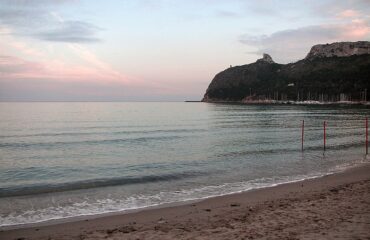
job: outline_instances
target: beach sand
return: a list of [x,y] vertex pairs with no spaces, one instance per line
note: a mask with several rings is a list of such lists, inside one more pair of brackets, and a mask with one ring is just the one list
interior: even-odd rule
[[31,227],[22,229],[9,230],[0,232],[0,239],[4,240],[9,239],[317,239],[370,239],[370,164],[363,165],[338,173],[318,178],[235,194],[211,198],[198,202],[175,206],[142,210],[138,212],[97,218],[46,226]]

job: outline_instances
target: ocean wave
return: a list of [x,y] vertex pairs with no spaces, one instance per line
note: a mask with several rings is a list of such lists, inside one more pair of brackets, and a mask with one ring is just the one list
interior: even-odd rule
[[64,206],[56,205],[43,208],[29,210],[17,212],[11,212],[0,216],[0,229],[14,229],[37,223],[52,221],[64,221],[67,219],[72,219],[89,216],[100,216],[110,214],[122,213],[128,211],[167,204],[180,203],[185,203],[188,201],[197,201],[208,198],[213,197],[243,192],[255,189],[270,187],[282,184],[300,181],[320,177],[342,171],[349,168],[370,161],[367,159],[358,159],[350,164],[349,163],[337,165],[324,171],[316,171],[306,174],[301,175],[265,177],[254,179],[247,181],[233,182],[216,185],[208,185],[200,187],[173,191],[161,191],[157,193],[149,195],[142,194],[119,198],[113,198],[107,197],[103,199],[93,199],[81,198],[80,201]]
[[91,202],[84,199],[80,202],[76,202],[71,205],[65,206],[51,206],[42,209],[27,211],[23,213],[5,215],[0,217],[0,229],[5,227],[10,227],[10,229],[24,225],[50,221],[56,221],[64,219],[72,219],[77,217],[117,213],[122,212],[167,204],[178,203],[203,199],[248,191],[249,190],[275,186],[281,184],[319,177],[331,173],[323,173],[317,172],[312,174],[291,176],[266,178],[261,178],[243,182],[238,182],[226,183],[218,185],[211,185],[189,189],[184,189],[176,191],[162,191],[152,195],[136,195],[125,198],[115,199],[108,198],[102,199],[96,199]]
[[0,197],[9,197],[29,195],[57,192],[69,191],[76,190],[93,188],[113,186],[135,184],[152,183],[164,181],[173,181],[198,176],[202,174],[201,172],[190,171],[188,172],[176,173],[157,175],[135,176],[129,176],[113,178],[109,178],[93,179],[76,181],[72,182],[48,184],[33,184],[18,186],[4,187],[0,188]]
[[18,134],[10,135],[0,135],[0,138],[16,138],[40,137],[44,137],[75,136],[79,136],[100,135],[111,135],[132,134],[147,134],[145,135],[156,133],[178,133],[199,132],[204,132],[208,130],[204,129],[200,129],[193,128],[189,129],[166,129],[144,130],[134,130],[106,131],[84,132],[67,132],[45,133],[26,134],[22,134],[16,135]]
[[18,148],[39,147],[50,147],[64,145],[70,145],[83,144],[87,145],[102,144],[106,144],[129,143],[144,143],[150,141],[166,141],[178,139],[185,137],[183,136],[154,136],[152,137],[148,137],[126,138],[107,139],[97,140],[74,141],[66,141],[46,142],[24,143],[25,142],[4,143],[0,143],[0,148]]

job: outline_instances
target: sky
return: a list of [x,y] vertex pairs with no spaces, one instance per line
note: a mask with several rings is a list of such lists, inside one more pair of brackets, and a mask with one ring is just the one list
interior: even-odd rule
[[0,101],[171,101],[200,100],[215,74],[231,66],[253,63],[265,53],[270,54],[275,62],[282,63],[294,62],[305,57],[313,45],[342,41],[370,40],[370,0],[286,0],[282,1],[266,0],[255,1],[241,0],[60,0],[0,0]]

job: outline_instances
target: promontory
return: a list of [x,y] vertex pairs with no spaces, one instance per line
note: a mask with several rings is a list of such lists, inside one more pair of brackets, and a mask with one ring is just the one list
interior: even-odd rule
[[370,41],[360,41],[358,42],[339,42],[328,44],[321,44],[313,46],[305,58],[294,63],[284,64],[275,63],[269,54],[264,54],[262,58],[253,63],[240,66],[231,67],[219,73],[215,76],[207,89],[202,101],[207,102],[271,102],[292,101],[296,102],[305,101],[332,102],[365,102],[369,100],[370,84]]

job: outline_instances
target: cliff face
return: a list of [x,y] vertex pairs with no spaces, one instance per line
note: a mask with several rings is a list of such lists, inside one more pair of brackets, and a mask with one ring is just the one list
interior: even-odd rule
[[369,96],[370,88],[370,42],[361,42],[351,43],[345,42],[313,46],[306,58],[295,63],[287,64],[281,64],[275,63],[269,55],[265,54],[263,58],[258,60],[254,63],[230,68],[218,73],[211,82],[206,92],[202,101],[209,102],[229,101],[236,102],[262,100],[297,100],[301,101],[308,100],[333,101],[346,100],[365,100],[365,93]]
[[216,75],[210,84],[202,101],[212,102],[213,101],[240,101],[251,93],[253,87],[253,94],[257,91],[262,91],[267,85],[273,85],[276,80],[277,73],[280,72],[283,65],[279,64],[273,62],[272,58],[267,55],[263,58],[258,60],[254,63],[241,66],[232,67],[221,72]]
[[354,55],[357,55],[370,54],[370,42],[364,41],[360,41],[358,42],[340,42],[329,44],[321,44],[313,46],[310,51],[306,57],[306,59],[311,59],[323,57],[332,57],[336,56],[339,57],[346,57]]

